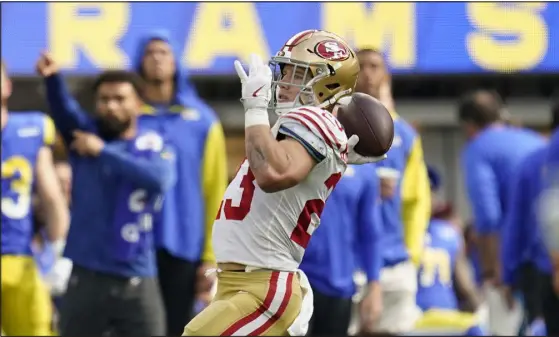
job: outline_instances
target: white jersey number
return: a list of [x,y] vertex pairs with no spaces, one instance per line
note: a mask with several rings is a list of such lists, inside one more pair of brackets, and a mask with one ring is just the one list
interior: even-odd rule
[[[225,220],[230,220],[243,221],[250,211],[255,189],[255,176],[249,167],[247,173],[243,176],[239,187],[243,189],[241,199],[238,206],[232,206],[232,199],[226,199],[222,201],[217,215],[216,220],[221,219],[222,209]],[[325,201],[321,199],[313,199],[306,202],[298,218],[297,224],[290,237],[290,239],[305,249],[310,239],[310,235],[307,231],[311,223],[312,218],[312,214],[316,214],[319,218],[324,208]],[[328,190],[333,189],[343,175],[339,172],[331,175],[324,183]]]
[[10,184],[11,192],[16,196],[2,196],[2,200],[1,204],[2,212],[8,218],[17,220],[25,218],[29,213],[31,205],[31,196],[33,180],[33,168],[32,163],[22,156],[13,156],[2,163],[2,179],[11,179]]

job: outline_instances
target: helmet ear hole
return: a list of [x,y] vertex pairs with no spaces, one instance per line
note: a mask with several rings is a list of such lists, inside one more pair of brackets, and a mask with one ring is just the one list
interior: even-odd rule
[[338,83],[331,83],[333,84],[329,84],[325,85],[326,88],[330,90],[334,90],[339,87],[340,87],[340,84]]
[[320,92],[318,94],[319,97],[323,97],[324,95],[324,93]]

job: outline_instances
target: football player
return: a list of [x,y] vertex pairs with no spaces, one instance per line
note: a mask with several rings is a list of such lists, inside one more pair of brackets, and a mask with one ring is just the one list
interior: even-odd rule
[[426,236],[418,277],[417,305],[424,313],[416,324],[414,333],[421,332],[426,334],[439,332],[460,335],[484,335],[474,314],[466,312],[460,312],[455,290],[466,300],[471,311],[476,311],[480,304],[480,300],[477,296],[474,282],[470,275],[462,241],[462,236],[452,215],[436,212],[443,204],[438,199],[437,192],[440,186],[440,176],[434,168],[428,168],[432,194],[432,204],[433,216],[430,222]]
[[[313,232],[317,227],[326,199],[344,172],[348,163],[362,164],[383,159],[362,157],[352,150],[359,140],[355,135],[347,139],[344,130],[335,117],[339,100],[353,93],[359,68],[355,53],[340,37],[324,31],[308,30],[299,33],[289,39],[268,65],[255,55],[251,55],[248,76],[238,60],[234,64],[242,84],[242,101],[245,111],[245,143],[246,157],[226,191],[213,228],[213,244],[218,265],[218,281],[217,292],[211,304],[185,326],[184,335],[305,335],[312,312],[312,292],[305,275],[298,268]],[[276,123],[271,129],[268,114],[268,109],[280,114]],[[272,66],[277,73],[273,79]]]
[[2,177],[1,294],[1,319],[2,331],[8,335],[46,336],[51,334],[51,304],[49,292],[41,279],[40,272],[34,259],[31,244],[34,232],[31,208],[31,196],[34,186],[45,208],[45,214],[47,237],[59,255],[63,248],[64,239],[68,226],[69,216],[62,192],[55,173],[50,146],[54,143],[55,133],[53,122],[46,116],[37,112],[8,114],[7,101],[11,94],[11,84],[3,64],[1,70]]

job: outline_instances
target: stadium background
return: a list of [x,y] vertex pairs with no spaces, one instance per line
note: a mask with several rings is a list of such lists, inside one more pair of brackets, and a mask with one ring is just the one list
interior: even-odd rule
[[393,75],[393,90],[399,114],[420,128],[427,162],[439,168],[446,182],[446,196],[456,204],[463,217],[468,218],[468,207],[463,194],[458,154],[465,140],[457,127],[456,102],[459,95],[472,88],[490,88],[498,90],[506,100],[513,120],[545,132],[549,119],[550,98],[559,88],[559,45],[552,41],[559,41],[559,3],[378,3],[374,5],[359,3],[61,3],[22,3],[2,3],[2,56],[14,81],[14,93],[10,102],[10,110],[46,110],[42,81],[34,72],[34,65],[41,51],[48,48],[63,68],[67,82],[84,106],[93,111],[90,87],[94,75],[102,69],[128,67],[139,37],[146,32],[157,28],[168,29],[180,46],[181,63],[190,70],[192,79],[200,94],[218,113],[226,133],[230,175],[243,157],[243,109],[239,102],[240,84],[233,70],[233,60],[239,57],[245,60],[249,54],[255,52],[267,58],[279,48],[289,36],[304,29],[319,28],[332,31],[346,38],[355,46],[374,46],[384,51]]

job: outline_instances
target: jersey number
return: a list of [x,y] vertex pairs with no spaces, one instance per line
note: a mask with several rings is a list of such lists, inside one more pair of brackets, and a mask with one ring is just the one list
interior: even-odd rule
[[438,273],[438,280],[443,286],[451,286],[451,260],[447,251],[443,249],[438,248],[426,247],[423,253],[422,262],[422,269],[420,273],[419,282],[422,287],[430,287],[434,285]]
[[[249,167],[247,172],[242,178],[240,186],[243,190],[239,206],[232,206],[232,199],[225,199],[219,209],[216,220],[220,218],[222,209],[226,220],[236,220],[241,221],[247,216],[250,211],[252,200],[254,196],[255,187],[254,183],[255,177]],[[319,218],[323,210],[325,203],[322,199],[313,199],[306,202],[298,219],[297,224],[290,237],[292,241],[306,249],[311,236],[307,231],[311,223],[313,213]],[[339,172],[331,175],[324,183],[328,189],[333,189],[343,175]]]
[[146,206],[146,202],[154,202],[153,212],[157,212],[161,209],[163,198],[160,196],[154,201],[148,199],[148,194],[145,190],[137,189],[131,193],[128,202],[129,211],[135,214],[138,214],[137,223],[126,223],[121,229],[121,235],[124,240],[128,242],[134,243],[139,241],[141,232],[148,232],[152,231],[153,225],[153,216],[152,212],[145,212]]
[[2,196],[2,201],[1,205],[3,215],[11,219],[23,219],[29,214],[31,203],[31,198],[33,174],[33,169],[31,163],[25,158],[21,156],[14,156],[2,163],[2,179],[10,179],[10,195],[6,196]]

